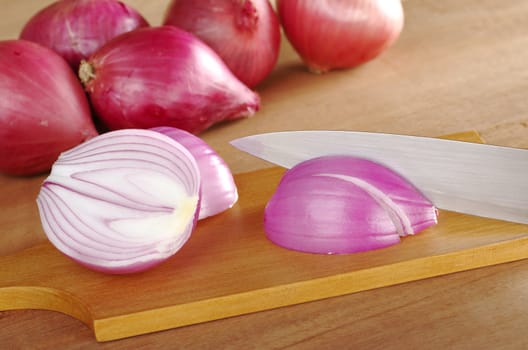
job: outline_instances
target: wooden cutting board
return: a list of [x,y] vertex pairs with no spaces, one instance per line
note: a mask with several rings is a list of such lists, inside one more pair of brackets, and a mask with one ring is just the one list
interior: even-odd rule
[[[154,269],[135,275],[113,276],[90,271],[69,260],[47,242],[0,258],[0,310],[21,309],[45,309],[63,312],[81,320],[93,329],[97,340],[106,341],[193,324],[336,296],[496,264],[528,258],[528,226],[442,211],[439,216],[439,224],[415,236],[404,238],[400,244],[381,250],[349,255],[316,255],[290,251],[274,245],[266,239],[262,226],[264,205],[274,191],[284,169],[272,168],[235,176],[241,199],[231,210],[200,222],[188,243],[176,255]],[[472,132],[459,134],[451,137],[467,141],[480,142],[478,135]],[[36,219],[36,205],[27,202],[28,217]]]

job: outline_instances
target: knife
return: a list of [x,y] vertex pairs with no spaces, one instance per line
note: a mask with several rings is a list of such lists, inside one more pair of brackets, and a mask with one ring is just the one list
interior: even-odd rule
[[350,155],[370,159],[386,166],[397,172],[412,183],[438,208],[472,215],[528,224],[528,150],[516,148],[424,137],[379,133],[347,131],[290,131],[253,135],[230,141],[233,146],[252,155],[272,163],[288,168],[308,159],[328,155]]

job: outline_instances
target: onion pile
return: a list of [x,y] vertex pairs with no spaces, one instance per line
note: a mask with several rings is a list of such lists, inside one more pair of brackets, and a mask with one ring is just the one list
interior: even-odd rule
[[0,118],[0,172],[13,175],[31,175],[48,171],[61,152],[77,145],[92,137],[96,136],[97,132],[91,118],[88,102],[78,81],[68,65],[59,55],[47,48],[32,42],[21,40],[10,40],[0,42]]
[[277,0],[277,8],[283,29],[289,41],[311,71],[318,73],[323,73],[333,69],[351,68],[371,60],[376,57],[396,41],[402,31],[404,20],[404,15],[401,0],[336,0],[314,1],[292,0]]
[[48,178],[44,181],[37,199],[38,206],[44,230],[51,243],[63,253],[79,263],[91,269],[107,273],[130,273],[142,271],[156,265],[176,253],[188,239],[197,221],[201,178],[196,161],[188,150],[171,138],[155,131],[130,129],[111,132],[96,137],[62,154],[54,165]]
[[360,252],[387,247],[399,243],[401,236],[413,235],[437,223],[437,210],[426,197],[408,181],[390,169],[369,160],[350,156],[324,156],[300,163],[286,172],[265,209],[264,225],[267,236],[273,242],[286,248],[305,252],[325,254],[339,254]]
[[67,60],[76,72],[81,60],[87,58],[100,47],[115,36],[142,27],[148,26],[147,21],[135,10],[118,0],[62,0],[53,3],[35,14],[25,25],[20,35],[21,39],[30,40],[51,48]]
[[137,128],[150,128],[160,126],[170,126],[179,128],[196,134],[222,121],[252,116],[260,108],[260,100],[258,95],[243,84],[232,74],[215,52],[192,34],[172,26],[136,29],[113,39],[101,48],[85,62],[81,63],[79,74],[99,119],[108,129]]
[[269,75],[277,62],[280,44],[280,27],[277,15],[268,0],[244,0],[240,1],[226,0],[173,0],[168,8],[164,22],[168,25],[174,25],[194,34],[217,52],[237,78],[250,87],[254,87]]
[[[396,41],[403,27],[403,12],[400,0],[339,0],[317,1],[277,0],[278,15],[267,0],[172,0],[165,16],[163,26],[151,27],[139,12],[116,0],[64,0],[54,2],[31,17],[16,40],[0,42],[0,172],[16,175],[30,175],[51,170],[41,187],[37,202],[44,231],[53,245],[68,257],[93,270],[117,274],[143,271],[162,262],[177,252],[188,240],[198,220],[220,213],[232,207],[238,199],[236,184],[226,163],[211,147],[195,135],[218,123],[253,116],[260,108],[260,96],[250,89],[265,79],[276,65],[279,53],[281,24],[292,45],[310,69],[319,72],[356,66],[374,58]],[[436,223],[436,209],[420,192],[399,175],[378,164],[356,158],[334,156],[314,159],[297,165],[286,173],[265,209],[265,229],[269,239],[286,248],[315,253],[348,253],[380,248],[398,243],[401,236],[414,234]],[[108,131],[98,136],[92,117]]]

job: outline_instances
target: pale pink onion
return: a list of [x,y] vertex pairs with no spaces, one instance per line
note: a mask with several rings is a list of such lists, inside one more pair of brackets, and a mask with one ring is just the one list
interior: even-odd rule
[[124,3],[116,0],[61,0],[52,3],[38,12],[25,24],[20,35],[21,39],[33,41],[52,49],[66,59],[73,69],[77,71],[80,61],[87,58],[108,41],[114,37],[137,28],[148,26],[147,22],[140,13]]
[[293,0],[277,0],[277,7],[282,26],[289,41],[311,71],[318,73],[323,73],[333,69],[351,68],[372,60],[393,44],[399,37],[404,25],[404,14],[401,0],[325,0],[315,1]]
[[151,129],[169,136],[187,148],[194,157],[198,165],[202,180],[199,219],[203,219],[220,213],[232,207],[238,201],[238,193],[235,181],[229,167],[216,151],[203,140],[197,136],[180,129],[169,127],[158,127]]
[[92,120],[87,99],[80,84],[68,65],[58,54],[47,48],[32,42],[21,40],[0,41],[0,172],[15,175],[31,175],[48,171],[60,153],[83,142],[88,139],[98,135]]
[[260,97],[248,88],[233,75],[214,51],[193,35],[173,26],[163,26],[138,29],[115,38],[100,49],[86,62],[81,63],[80,76],[94,108],[102,123],[109,129],[136,128],[150,128],[160,126],[170,126],[179,128],[196,134],[219,122],[252,116],[260,107]]
[[200,178],[199,170],[194,158],[186,148],[169,137],[155,131],[130,129],[111,132],[98,136],[62,154],[53,166],[50,176],[43,183],[37,201],[43,228],[51,243],[60,251],[79,263],[91,269],[108,273],[129,273],[143,271],[165,260],[177,252],[188,240],[197,220],[199,204]]
[[277,61],[280,47],[280,25],[277,15],[268,0],[173,0],[168,9],[164,20],[165,24],[177,26],[194,34],[215,50],[238,79],[250,87],[254,87],[267,77],[273,69]]
[[401,236],[413,235],[437,223],[437,210],[427,198],[409,182],[398,174],[379,164],[365,159],[348,156],[326,156],[303,162],[288,170],[281,180],[276,191],[265,208],[265,230],[268,237],[272,242],[290,249],[313,253],[330,254],[352,253],[382,248],[399,243]]

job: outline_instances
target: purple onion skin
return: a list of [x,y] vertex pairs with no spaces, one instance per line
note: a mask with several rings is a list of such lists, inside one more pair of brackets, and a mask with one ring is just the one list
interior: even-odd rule
[[158,127],[150,129],[159,132],[172,138],[188,149],[190,153],[194,156],[199,167],[202,179],[201,188],[199,219],[203,219],[220,213],[232,207],[238,201],[238,191],[232,174],[228,166],[218,153],[199,137],[183,130],[171,127]]
[[404,14],[402,5],[400,0],[339,0],[314,1],[294,0],[277,0],[276,5],[282,27],[287,38],[309,69],[315,73],[323,73],[336,69],[345,69],[358,66],[374,59],[391,46],[397,40],[401,33],[404,25]]
[[19,38],[36,42],[52,49],[65,58],[76,72],[82,59],[86,59],[109,40],[121,34],[142,27],[150,26],[140,13],[120,1],[112,0],[62,0],[53,3],[35,14],[26,24],[22,30]]
[[85,68],[92,73],[80,75],[93,106],[99,118],[108,129],[141,128],[146,129],[161,126],[171,126],[196,134],[219,122],[252,116],[260,107],[260,98],[233,75],[214,51],[193,35],[173,26],[142,28],[122,35],[112,40],[91,56]]
[[99,265],[91,264],[81,260],[71,257],[70,258],[78,264],[90,270],[106,274],[115,275],[121,275],[134,274],[144,272],[153,268],[159,265],[167,260],[166,258],[148,261],[148,262],[137,263],[128,266],[116,268],[109,268]]
[[60,153],[97,135],[95,127],[92,121],[88,101],[77,79],[66,62],[57,54],[51,50],[35,43],[23,40],[0,41],[0,65],[2,69],[0,77],[0,172],[20,176],[32,175],[48,171]]
[[342,254],[359,252],[387,247],[400,242],[400,236],[411,235],[437,223],[437,210],[416,188],[400,175],[381,165],[364,159],[347,156],[327,156],[305,161],[287,171],[281,180],[276,191],[266,206],[264,223],[266,234],[271,241],[286,248],[305,252],[325,254]]
[[[277,62],[280,48],[280,26],[278,17],[270,4],[269,0],[247,0],[243,1],[223,0],[173,0],[168,9],[164,20],[165,24],[177,26],[194,34],[215,50],[235,75],[245,84],[250,87],[256,86],[269,75]],[[211,30],[211,28],[218,28],[218,30]]]

